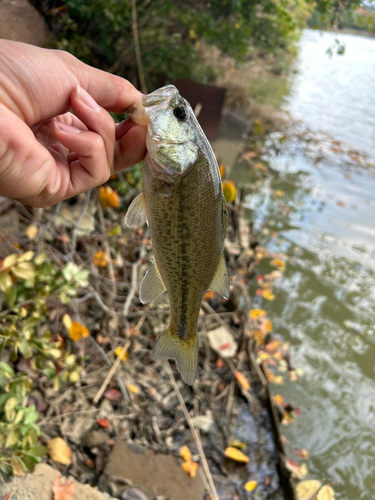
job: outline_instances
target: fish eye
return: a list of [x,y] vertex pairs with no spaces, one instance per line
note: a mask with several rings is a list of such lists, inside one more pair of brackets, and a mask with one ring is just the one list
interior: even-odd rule
[[186,117],[186,112],[184,107],[180,106],[174,108],[173,113],[175,117],[179,120],[184,120]]

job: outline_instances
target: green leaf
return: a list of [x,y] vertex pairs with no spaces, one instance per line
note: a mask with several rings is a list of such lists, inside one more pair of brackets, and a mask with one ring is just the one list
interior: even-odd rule
[[24,419],[24,425],[29,425],[33,423],[39,418],[39,414],[36,410],[34,405],[32,405],[26,409],[27,414],[26,412]]
[[43,446],[36,446],[27,451],[27,455],[40,458],[47,454],[47,447]]
[[6,303],[8,307],[13,307],[16,301],[17,293],[17,291],[14,285],[10,285],[5,292],[4,298]]
[[0,364],[0,371],[1,371],[6,374],[9,378],[11,378],[15,376],[15,373],[13,369],[10,365],[5,362],[1,361]]
[[12,421],[14,419],[16,414],[15,413],[14,409],[16,405],[16,399],[13,397],[12,397],[8,399],[4,407],[5,415],[8,422]]

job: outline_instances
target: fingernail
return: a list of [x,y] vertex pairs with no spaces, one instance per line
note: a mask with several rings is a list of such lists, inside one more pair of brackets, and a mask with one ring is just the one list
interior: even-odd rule
[[71,125],[64,123],[66,122],[55,121],[55,124],[56,128],[57,128],[64,132],[73,134],[77,134],[82,132],[82,130],[78,128]]
[[77,87],[77,97],[87,106],[91,109],[95,111],[99,110],[99,106],[96,102],[82,87],[78,86]]

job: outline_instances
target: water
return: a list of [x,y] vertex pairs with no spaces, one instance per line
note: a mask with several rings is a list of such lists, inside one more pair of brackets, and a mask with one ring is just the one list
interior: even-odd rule
[[[339,35],[346,45],[346,55],[329,58],[325,50],[333,43],[335,35],[306,30],[301,40],[297,65],[298,73],[292,78],[290,94],[285,97],[283,107],[314,131],[327,131],[336,142],[322,135],[311,134],[304,138],[293,136],[286,139],[275,135],[268,145],[269,153],[264,159],[270,172],[246,198],[246,206],[258,229],[269,228],[264,244],[268,249],[286,254],[287,266],[284,276],[275,283],[275,301],[269,302],[254,294],[254,304],[266,308],[274,324],[274,332],[290,343],[296,366],[303,367],[305,374],[301,381],[273,387],[273,391],[301,408],[301,417],[282,431],[289,440],[288,448],[306,448],[310,453],[308,478],[318,479],[333,486],[338,500],[370,500],[375,498],[375,210],[375,169],[363,167],[367,162],[349,148],[363,150],[371,157],[375,156],[373,148],[375,133],[375,40],[351,35]],[[238,165],[237,174],[249,178],[249,167]],[[275,196],[275,190],[283,190],[283,197]],[[271,270],[268,263],[263,261],[264,271]],[[337,141],[345,141],[349,149]]]

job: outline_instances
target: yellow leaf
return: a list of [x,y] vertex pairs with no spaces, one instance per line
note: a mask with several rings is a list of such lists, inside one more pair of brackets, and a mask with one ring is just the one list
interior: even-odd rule
[[222,185],[224,196],[227,202],[234,202],[236,197],[236,188],[234,183],[230,180],[224,180],[222,184]]
[[259,329],[260,327],[261,332],[265,335],[271,332],[272,328],[272,321],[269,319],[264,319],[261,323]]
[[249,481],[244,485],[244,489],[247,491],[252,491],[256,488],[257,484],[257,481]]
[[272,260],[271,260],[270,264],[277,268],[281,271],[284,271],[286,266],[285,262],[279,259],[274,259]]
[[62,322],[65,327],[69,332],[72,324],[72,322],[71,318],[68,314],[64,314],[62,320]]
[[246,443],[244,443],[238,440],[239,439],[236,439],[232,440],[228,443],[230,447],[234,447],[240,449],[246,449],[247,447]]
[[275,403],[275,404],[280,405],[284,402],[284,398],[279,394],[278,394],[274,396],[273,399]]
[[262,290],[262,295],[266,300],[273,301],[275,298],[275,294],[274,296],[273,292],[269,289],[266,288]]
[[233,447],[228,447],[225,451],[225,455],[229,458],[238,462],[247,463],[250,461],[249,457],[248,457],[243,453],[239,450]]
[[18,262],[29,261],[33,258],[34,254],[34,252],[32,251],[27,251],[19,256],[18,261]]
[[256,254],[257,259],[262,260],[265,256],[264,252],[260,251],[259,250]]
[[139,392],[139,388],[135,385],[131,384],[128,384],[127,387],[131,393],[132,392],[133,394],[137,394]]
[[265,317],[267,313],[266,312],[265,310],[261,309],[251,309],[249,314],[251,320],[255,320],[259,318]]
[[48,452],[52,460],[53,460],[64,465],[70,465],[72,461],[72,451],[62,438],[58,437],[47,441],[47,446]]
[[302,448],[301,450],[301,454],[302,458],[307,459],[309,458],[309,454],[307,450]]
[[300,476],[303,477],[307,475],[308,471],[308,469],[306,463],[302,463],[302,464],[299,469]]
[[[115,349],[114,354],[117,357],[119,357],[121,354],[123,350],[123,347],[120,346]],[[122,354],[121,361],[125,361],[128,357],[129,356],[129,352],[127,350]]]
[[283,196],[284,192],[281,190],[276,190],[275,193],[275,195],[279,197]]
[[196,474],[198,466],[198,463],[196,463],[191,461],[187,461],[181,464],[181,468],[187,473],[188,473],[191,478],[194,478]]
[[12,267],[12,271],[16,277],[23,279],[30,280],[32,280],[35,276],[35,265],[31,262],[20,262],[18,263]]
[[98,251],[94,256],[92,261],[94,265],[98,266],[99,267],[105,267],[108,265],[109,259],[107,254],[103,251]]
[[284,380],[282,376],[281,375],[279,376],[275,376],[273,382],[274,383],[278,385],[284,385]]
[[13,284],[12,279],[9,273],[4,271],[0,273],[0,287],[3,292],[4,292]]
[[17,475],[18,476],[23,476],[25,473],[25,471],[22,465],[19,460],[15,457],[11,459],[11,463],[13,474]]
[[245,391],[249,391],[251,386],[245,375],[238,371],[235,371],[235,375],[237,380],[242,387]]
[[72,339],[72,340],[77,341],[82,337],[86,338],[89,334],[89,330],[83,325],[78,322],[74,321],[71,325],[69,330],[69,334]]
[[12,267],[18,260],[19,256],[18,254],[11,254],[4,259],[3,263],[3,267],[6,268]]
[[317,496],[317,500],[334,500],[335,496],[335,492],[334,491],[330,486],[326,485],[320,489],[320,490]]
[[314,496],[321,486],[321,482],[317,480],[306,480],[308,481],[303,481],[297,484],[295,488],[296,493],[297,497],[298,500],[309,500]]
[[191,453],[188,447],[186,445],[182,447],[179,452],[180,455],[184,461],[191,461]]
[[225,167],[223,165],[219,165],[219,169],[220,177],[223,178],[225,171]]

